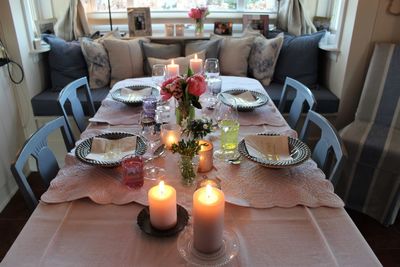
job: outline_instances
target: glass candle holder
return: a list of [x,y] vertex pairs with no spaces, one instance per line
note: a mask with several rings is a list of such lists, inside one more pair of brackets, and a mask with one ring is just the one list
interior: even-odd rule
[[199,143],[201,146],[201,148],[199,152],[199,161],[198,172],[206,172],[210,171],[213,167],[213,145],[211,142],[204,140],[200,140]]
[[184,24],[175,24],[175,32],[176,36],[184,36]]
[[157,102],[157,98],[153,96],[148,96],[144,98],[143,99],[143,110],[144,114],[148,117],[150,117],[154,119],[156,112]]
[[127,186],[131,188],[139,188],[143,186],[144,182],[144,162],[142,157],[141,156],[131,155],[126,155],[122,160],[122,183]]
[[179,125],[173,124],[163,124],[161,127],[161,138],[163,143],[167,149],[171,149],[173,144],[179,142],[181,137],[181,128]]
[[165,30],[166,36],[174,36],[174,24],[165,24]]

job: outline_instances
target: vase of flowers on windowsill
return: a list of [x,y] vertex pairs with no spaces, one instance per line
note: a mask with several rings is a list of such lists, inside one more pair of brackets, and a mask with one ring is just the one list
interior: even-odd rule
[[203,35],[204,29],[204,21],[207,15],[209,15],[209,12],[208,7],[197,7],[195,8],[191,8],[188,14],[189,17],[195,19],[195,34],[196,36],[200,36]]
[[194,108],[201,109],[202,107],[199,101],[199,97],[206,91],[206,87],[207,85],[204,76],[200,74],[193,74],[193,72],[189,67],[187,74],[183,76],[176,76],[166,80],[161,87],[161,95],[164,102],[172,97],[174,97],[177,102],[176,111],[175,109],[176,119],[176,123],[184,127],[189,121],[194,119],[195,112]]

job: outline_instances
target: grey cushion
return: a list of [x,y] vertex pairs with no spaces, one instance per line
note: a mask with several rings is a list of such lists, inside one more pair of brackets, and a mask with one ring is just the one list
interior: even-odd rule
[[[63,115],[61,111],[57,101],[59,93],[54,91],[48,90],[44,90],[44,91],[35,96],[31,99],[32,109],[33,107],[33,112],[35,116],[61,116]],[[92,98],[95,106],[96,111],[100,106],[102,101],[107,95],[110,89],[108,86],[103,88],[99,88],[91,91]],[[85,95],[83,90],[78,89],[78,96],[82,103],[85,114],[89,114],[88,106]],[[69,104],[67,101],[66,105],[66,109],[68,114],[72,114],[70,112]]]
[[217,39],[216,40],[196,41],[189,42],[185,44],[185,56],[200,52],[204,50],[206,51],[206,58],[218,58],[219,55],[220,45],[221,40]]
[[147,76],[151,76],[152,71],[148,62],[147,58],[152,57],[152,58],[167,59],[173,58],[180,57],[182,49],[180,44],[164,44],[152,43],[148,43],[141,41],[140,42],[140,43],[142,50],[144,62],[144,74]]
[[[316,111],[323,114],[334,113],[338,112],[339,104],[339,99],[329,90],[321,86],[317,86],[316,88],[311,90],[315,97],[317,102]],[[277,107],[280,100],[283,87],[283,84],[272,82],[270,85],[265,87],[267,92],[275,104]],[[288,93],[288,99],[287,104],[284,110],[285,113],[289,112],[289,110],[295,96],[295,92],[291,89]]]
[[284,83],[287,76],[301,82],[310,88],[314,88],[318,83],[318,58],[319,52],[318,43],[325,33],[325,31],[321,31],[310,35],[293,36],[288,34],[285,34],[284,42],[275,68],[274,77],[274,81]]
[[77,41],[67,42],[64,40],[53,35],[43,35],[43,39],[50,45],[51,49],[48,58],[51,78],[52,90],[57,91],[62,90],[64,86],[77,79],[88,75],[86,62],[82,53],[80,44]]

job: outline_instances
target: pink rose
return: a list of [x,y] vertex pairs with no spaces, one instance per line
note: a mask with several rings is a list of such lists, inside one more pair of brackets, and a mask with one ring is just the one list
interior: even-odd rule
[[204,76],[200,75],[201,74],[197,74],[192,76],[187,79],[188,93],[195,96],[199,96],[203,94],[206,90],[206,82]]

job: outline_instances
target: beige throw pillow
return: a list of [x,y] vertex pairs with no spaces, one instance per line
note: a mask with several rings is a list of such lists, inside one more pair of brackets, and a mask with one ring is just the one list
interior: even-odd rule
[[[179,65],[179,71],[180,75],[182,75],[186,74],[190,63],[190,59],[193,59],[195,56],[195,54],[192,54],[185,57],[183,57],[173,58],[174,62],[174,63]],[[149,57],[148,60],[149,64],[151,68],[156,64],[162,64],[166,65],[170,64],[172,59],[161,59]],[[197,53],[198,58],[202,59],[204,62],[205,58],[205,50],[202,51]]]
[[104,40],[104,45],[108,52],[111,68],[111,87],[117,82],[124,79],[131,78],[140,77],[144,76],[143,67],[143,58],[140,43],[139,45],[139,40],[142,40],[146,42],[150,41],[146,38],[136,38],[138,39],[126,40],[118,40],[108,39]]
[[224,37],[213,35],[212,34],[211,39],[222,38],[219,57],[221,75],[243,76],[243,77],[247,76],[248,70],[248,60],[252,45],[255,37],[244,37],[240,38],[228,37]]
[[272,39],[267,39],[263,37],[257,37],[254,41],[252,49],[250,53],[249,60],[249,70],[251,75],[262,83],[262,85],[267,86],[269,85],[273,77],[274,72],[277,60],[283,43],[284,37],[283,32],[276,37]]

